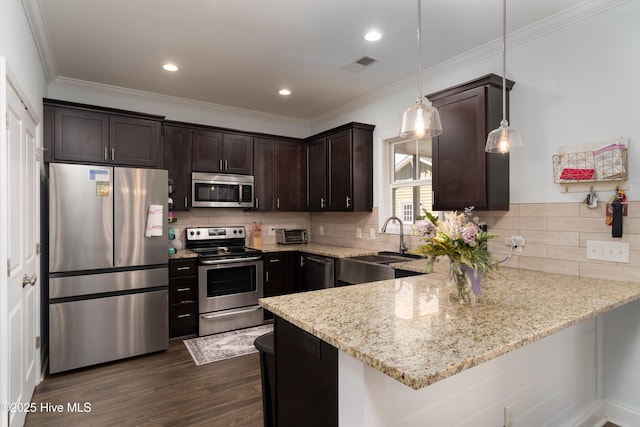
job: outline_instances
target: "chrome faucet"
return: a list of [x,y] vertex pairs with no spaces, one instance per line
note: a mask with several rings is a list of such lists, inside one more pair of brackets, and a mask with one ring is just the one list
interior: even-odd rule
[[399,252],[400,254],[404,254],[407,249],[404,242],[404,238],[403,223],[401,219],[395,216],[390,216],[392,217],[387,218],[384,223],[381,231],[386,233],[387,224],[388,226],[389,221],[394,220],[396,220],[399,224],[400,231],[399,236],[400,240],[399,245]]

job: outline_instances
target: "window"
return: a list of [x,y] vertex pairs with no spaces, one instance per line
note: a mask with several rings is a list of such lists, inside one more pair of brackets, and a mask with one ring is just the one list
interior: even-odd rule
[[423,139],[421,140],[398,141],[390,143],[391,175],[390,183],[391,193],[391,214],[402,219],[405,224],[413,224],[415,220],[419,220],[425,218],[425,211],[432,212],[432,172],[431,139]]

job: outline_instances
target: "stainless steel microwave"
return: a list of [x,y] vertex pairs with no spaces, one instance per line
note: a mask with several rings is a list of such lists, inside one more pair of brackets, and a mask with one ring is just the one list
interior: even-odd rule
[[253,207],[254,193],[254,177],[245,175],[221,174],[192,172],[192,207]]

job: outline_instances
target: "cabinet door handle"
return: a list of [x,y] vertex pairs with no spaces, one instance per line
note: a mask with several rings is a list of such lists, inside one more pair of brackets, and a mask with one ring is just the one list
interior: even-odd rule
[[223,170],[223,161],[221,158],[219,161],[219,170]]
[[186,195],[184,198],[184,204],[185,208],[188,207],[188,199]]
[[108,150],[106,146],[104,149],[104,160],[108,160]]
[[258,209],[259,209],[259,200],[257,197],[255,200],[255,208]]
[[228,160],[224,160],[224,170],[228,170]]
[[272,259],[268,261],[271,263],[277,263],[281,261],[281,259]]
[[278,210],[280,207],[280,202],[278,197],[277,199],[277,203],[276,204]]
[[269,280],[269,271],[266,271],[265,274],[265,280],[268,284]]
[[115,148],[111,148],[111,159],[112,161],[115,160]]
[[326,204],[325,199],[324,197],[321,198],[321,202],[320,206],[322,209],[325,208]]
[[349,196],[347,196],[346,199],[346,206],[348,209],[351,205],[351,200]]
[[189,313],[185,314],[183,314],[176,316],[179,318],[184,318],[191,317],[191,314]]
[[188,288],[180,288],[176,289],[177,292],[181,292],[190,291],[191,288],[187,287]]
[[192,268],[189,266],[185,266],[181,267],[177,267],[176,270],[178,271],[182,271],[189,270]]

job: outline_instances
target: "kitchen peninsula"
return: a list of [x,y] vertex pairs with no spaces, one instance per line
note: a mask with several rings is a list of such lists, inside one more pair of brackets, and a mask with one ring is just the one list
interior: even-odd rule
[[[483,294],[477,306],[463,306],[450,302],[443,280],[446,266],[440,263],[433,274],[262,299],[260,303],[276,315],[276,344],[279,388],[290,360],[281,338],[300,337],[302,350],[295,357],[311,352],[325,363],[337,365],[325,374],[329,377],[335,374],[335,384],[322,377],[321,391],[331,407],[330,393],[335,391],[336,417],[325,406],[322,413],[308,414],[307,419],[319,418],[320,425],[363,426],[409,426],[440,425],[491,426],[502,425],[504,407],[510,406],[518,426],[551,425],[597,425],[596,407],[601,396],[601,363],[598,345],[602,338],[601,314],[640,298],[640,284],[503,268],[483,281]],[[279,420],[289,420],[297,406],[309,410],[305,402],[278,402]],[[314,377],[302,377],[297,371],[298,381],[303,383],[301,395],[315,387]],[[287,393],[286,384],[276,394]]]

